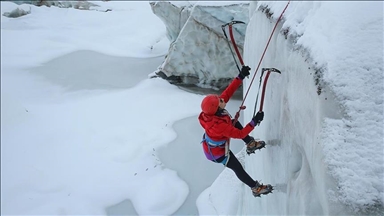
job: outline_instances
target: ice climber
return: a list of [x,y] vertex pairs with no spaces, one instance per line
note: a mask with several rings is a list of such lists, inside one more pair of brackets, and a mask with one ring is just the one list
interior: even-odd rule
[[206,96],[203,100],[201,104],[202,111],[198,118],[201,125],[205,131],[203,138],[202,145],[206,158],[216,163],[220,163],[234,171],[236,175],[242,182],[250,187],[254,196],[258,197],[262,194],[269,194],[273,189],[271,185],[264,185],[252,179],[242,166],[236,157],[229,148],[229,139],[231,138],[242,139],[246,144],[246,152],[249,154],[253,153],[257,150],[265,147],[265,141],[257,141],[252,137],[248,135],[254,128],[258,124],[263,120],[264,112],[258,112],[244,128],[238,120],[234,125],[231,116],[225,108],[226,104],[241,84],[243,79],[249,75],[250,68],[247,66],[243,66],[239,74],[220,95],[211,94]]

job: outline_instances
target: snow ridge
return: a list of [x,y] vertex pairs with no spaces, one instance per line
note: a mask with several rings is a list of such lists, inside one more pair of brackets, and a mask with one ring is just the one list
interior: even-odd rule
[[[321,143],[324,157],[323,161],[332,177],[336,180],[337,186],[336,192],[330,189],[328,193],[329,199],[344,204],[357,214],[367,213],[376,214],[383,210],[384,196],[383,181],[384,177],[383,140],[383,127],[384,123],[383,106],[384,91],[383,84],[383,55],[382,51],[383,43],[382,37],[383,27],[383,2],[351,2],[347,4],[343,2],[292,2],[285,14],[284,23],[281,28],[280,34],[284,34],[290,43],[291,50],[300,53],[317,73],[313,76],[319,90],[318,94],[333,95],[337,106],[336,112],[342,115],[325,114],[322,124],[319,142]],[[276,19],[287,2],[259,2],[259,7],[268,7],[272,19]],[[258,13],[257,9],[254,13]]]

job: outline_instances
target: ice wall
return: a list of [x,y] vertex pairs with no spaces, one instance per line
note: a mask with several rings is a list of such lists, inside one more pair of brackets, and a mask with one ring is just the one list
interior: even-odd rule
[[[370,68],[359,72],[370,74],[378,72],[376,79],[382,80],[380,73],[381,66],[373,64],[373,69],[369,63],[355,65],[351,67],[344,63],[342,56],[349,53],[339,53],[338,59],[330,57],[335,50],[329,50],[328,46],[342,51],[346,50],[342,37],[339,42],[332,39],[345,36],[345,41],[350,36],[334,31],[329,33],[318,25],[324,17],[312,15],[325,9],[337,19],[340,14],[346,17],[354,13],[342,10],[343,5],[322,5],[318,3],[295,3],[280,24],[279,23],[261,67],[275,67],[281,70],[283,74],[272,74],[268,84],[264,107],[266,121],[252,133],[270,143],[265,151],[258,152],[256,156],[246,158],[245,165],[251,176],[277,186],[273,195],[255,200],[246,189],[237,214],[242,215],[268,214],[277,215],[347,215],[360,214],[379,215],[383,212],[380,197],[382,193],[382,152],[382,131],[373,128],[383,128],[380,124],[372,123],[357,126],[355,117],[359,107],[354,104],[354,92],[345,90],[357,88],[356,83],[353,78],[354,68]],[[271,32],[286,2],[276,5],[269,2],[257,5],[251,4],[250,8],[254,8],[247,28],[244,53],[245,61],[252,68],[256,68]],[[367,146],[365,151],[376,149],[377,154],[365,154],[363,150],[358,149],[362,143],[354,137],[362,137],[366,128],[378,131],[375,137],[366,137],[364,142]],[[366,101],[377,107],[366,111],[377,117],[376,122],[382,122],[382,117],[376,108],[382,107],[379,100],[363,96],[356,100]],[[245,104],[248,107],[253,107],[259,83],[255,83]],[[310,35],[304,39],[312,38],[312,44],[303,45],[297,42],[306,34]],[[251,118],[253,109],[245,110],[244,118]],[[296,29],[289,25],[296,22],[298,17],[298,23],[303,25]],[[343,82],[343,88],[335,88],[338,82]],[[336,65],[343,65],[343,70],[337,70]],[[362,8],[367,5],[356,6],[349,9]],[[341,126],[335,126],[327,122],[336,122]],[[364,90],[363,95],[370,95],[370,91]],[[292,15],[295,10],[300,14],[296,17]],[[323,39],[323,35],[328,38],[324,41],[313,41]],[[316,46],[322,42],[323,50]],[[365,168],[360,169],[360,164],[366,164]],[[246,80],[245,89],[251,83]],[[377,89],[383,88],[371,82]],[[354,133],[348,127],[354,125]],[[376,63],[378,55],[371,61]],[[323,76],[333,77],[324,80]],[[357,24],[350,21],[352,27]],[[365,38],[360,34],[357,38]],[[340,30],[340,26],[333,25]]]
[[[238,190],[224,190],[232,200],[223,199],[224,193],[219,188],[227,182],[227,177],[220,176],[201,197],[200,203],[210,203],[209,207],[219,214],[228,211],[227,206],[233,206],[238,195],[237,215],[380,215],[384,212],[383,181],[383,89],[383,55],[382,51],[383,13],[383,2],[299,2],[293,1],[289,6],[272,39],[263,61],[245,102],[247,109],[240,115],[245,124],[252,118],[259,85],[260,69],[264,67],[275,67],[282,71],[282,75],[272,73],[269,79],[264,104],[265,119],[252,133],[253,137],[267,141],[267,148],[244,158],[244,167],[251,176],[262,183],[275,185],[275,191],[270,195],[255,198],[247,186],[230,184]],[[249,7],[250,13],[244,46],[244,62],[251,67],[254,73],[277,19],[287,2],[267,2],[252,2]],[[244,91],[250,86],[251,79],[245,79]],[[199,214],[209,214],[209,211],[201,210]],[[242,190],[241,195],[233,191]]]
[[[182,6],[160,1],[162,2],[150,2],[153,11],[166,24],[168,38],[170,39],[171,43],[169,51],[163,64],[159,68],[156,74],[176,84],[193,85],[205,88],[221,89],[226,87],[231,80],[238,72],[229,48],[228,43],[222,31],[221,26],[233,20],[238,20],[248,23],[248,4],[216,5],[189,5]],[[234,37],[242,54],[246,24],[239,24],[233,26]],[[228,37],[228,29],[226,29]]]
[[[343,206],[337,203],[331,204],[327,196],[327,190],[335,189],[335,182],[326,172],[327,166],[322,162],[323,154],[320,136],[322,121],[324,117],[340,118],[340,114],[324,111],[323,106],[338,109],[330,94],[324,94],[318,95],[314,77],[316,70],[312,65],[307,63],[305,58],[301,53],[293,51],[292,47],[282,32],[280,25],[276,31],[261,67],[276,67],[282,71],[282,75],[272,73],[269,80],[264,106],[265,120],[253,133],[255,137],[259,137],[268,143],[268,148],[255,154],[257,155],[246,158],[245,166],[252,176],[263,181],[276,186],[276,190],[273,195],[256,200],[252,196],[248,191],[244,191],[244,196],[239,210],[241,215],[254,214],[295,215],[306,215],[310,214],[323,215],[337,215],[346,214]],[[264,12],[258,11],[252,18],[252,22],[249,23],[246,40],[245,61],[254,69],[257,65],[276,20],[267,18]],[[252,87],[246,105],[248,107],[254,107],[258,85],[256,82]],[[253,110],[249,109],[245,111],[244,116],[251,118]],[[253,39],[255,35],[259,36],[257,42]],[[249,80],[246,80],[246,86],[249,86]]]

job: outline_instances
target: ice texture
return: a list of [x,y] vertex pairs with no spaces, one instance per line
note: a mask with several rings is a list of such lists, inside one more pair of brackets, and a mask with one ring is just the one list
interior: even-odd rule
[[[171,83],[196,86],[206,88],[223,89],[237,75],[238,71],[228,44],[229,40],[225,37],[221,26],[234,20],[242,21],[246,24],[239,24],[233,25],[233,34],[241,55],[243,50],[244,41],[246,26],[248,22],[248,8],[249,4],[244,3],[220,6],[214,5],[186,5],[184,6],[172,4],[171,2],[150,2],[151,6],[154,13],[165,23],[167,30],[167,36],[171,43],[169,49],[169,51],[163,63],[155,73],[164,78],[168,79]],[[229,39],[228,27],[225,27],[226,33]]]

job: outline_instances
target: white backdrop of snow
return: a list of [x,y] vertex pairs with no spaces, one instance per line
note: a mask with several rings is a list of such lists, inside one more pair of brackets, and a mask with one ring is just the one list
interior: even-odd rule
[[[145,80],[132,89],[121,91],[101,91],[65,93],[64,89],[47,83],[25,72],[29,68],[34,67],[62,55],[78,50],[92,50],[117,56],[150,57],[161,55],[167,48],[165,33],[151,13],[148,3],[102,2],[104,6],[114,9],[112,13],[41,7],[33,7],[30,15],[17,19],[1,18],[2,54],[1,74],[2,80],[1,102],[2,124],[2,214],[104,214],[104,208],[129,197],[139,214],[172,214],[181,204],[188,192],[188,187],[173,171],[166,169],[155,169],[133,178],[131,173],[157,164],[148,160],[153,148],[169,142],[176,136],[168,125],[179,119],[197,114],[202,97],[184,92],[159,79]],[[255,200],[248,189],[236,179],[231,171],[226,169],[211,186],[202,193],[197,202],[200,214],[363,214],[365,209],[374,213],[373,205],[383,206],[383,37],[383,2],[291,2],[266,54],[262,67],[277,67],[284,73],[271,75],[265,101],[265,120],[251,135],[268,141],[271,145],[251,157],[240,154],[240,159],[245,158],[245,167],[255,179],[278,185],[275,193]],[[251,2],[250,7],[250,21],[247,27],[244,55],[245,63],[254,70],[273,26],[287,2]],[[246,102],[248,108],[242,115],[245,121],[250,119],[257,88],[255,83]],[[315,71],[322,69],[321,83],[322,93],[318,96],[315,81]],[[267,5],[273,13],[271,21],[258,9],[258,4]],[[9,2],[1,2],[1,12],[14,10],[16,6]],[[176,103],[181,99],[183,108],[175,110],[161,102]],[[149,102],[161,105],[155,113],[145,105]],[[132,19],[121,22],[128,12],[131,17],[143,17],[140,23]],[[146,119],[130,115],[131,112],[151,114]],[[128,135],[131,120],[137,122],[133,135]],[[148,178],[157,179],[157,183],[148,187]],[[289,28],[288,41],[280,31]],[[146,134],[139,139],[132,140],[135,134]],[[250,84],[246,79],[245,89]],[[133,27],[137,34],[131,33]],[[143,98],[136,98],[139,93]]]
[[[159,214],[168,215],[177,210],[188,194],[188,187],[183,180],[178,177],[175,171],[159,166],[152,154],[152,149],[169,142],[176,136],[170,126],[174,120],[198,114],[198,104],[202,97],[182,91],[160,79],[147,79],[130,89],[102,88],[98,90],[77,89],[73,91],[61,85],[52,85],[49,80],[31,73],[31,68],[41,66],[46,62],[78,50],[91,50],[119,57],[137,57],[148,58],[164,55],[169,43],[165,36],[165,28],[159,19],[152,13],[148,2],[103,2],[104,7],[114,9],[110,13],[25,5],[18,7],[31,9],[31,14],[15,19],[1,17],[2,58],[1,63],[1,172],[1,210],[3,215],[103,215],[107,207],[129,198],[133,203],[138,214]],[[176,113],[168,107],[183,98],[190,98],[183,104],[192,107]],[[113,64],[108,67],[94,68],[94,75],[113,75],[116,68]],[[13,10],[18,6],[10,2],[1,2],[1,13]],[[124,69],[135,79],[135,74],[149,69],[134,66]],[[128,15],[141,18],[140,23],[133,19],[120,20]],[[74,81],[83,79],[84,74],[73,75]],[[147,112],[146,117],[154,120],[143,120],[141,112]],[[156,112],[147,103],[158,104]],[[65,81],[69,73],[58,74]],[[86,60],[90,65],[95,59],[90,56]],[[147,167],[153,168],[145,173]],[[73,67],[78,66],[74,60]]]

